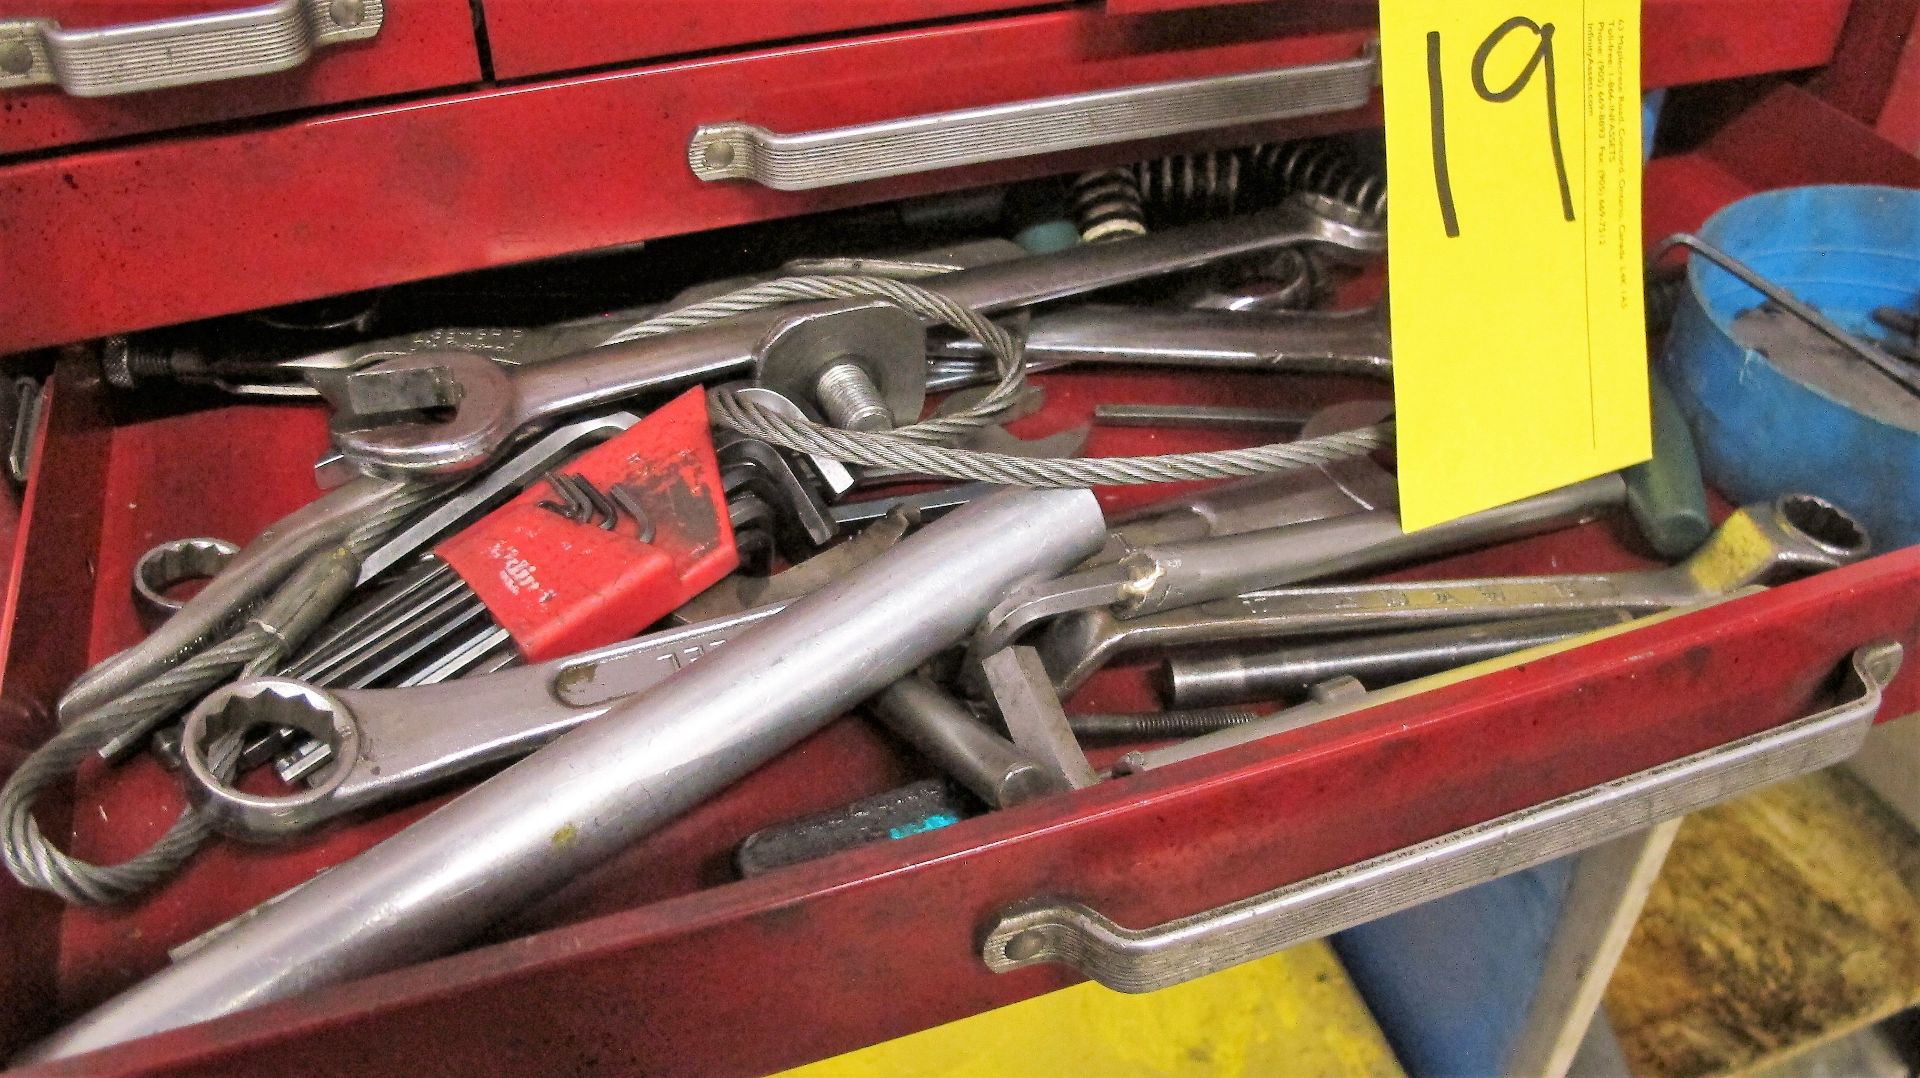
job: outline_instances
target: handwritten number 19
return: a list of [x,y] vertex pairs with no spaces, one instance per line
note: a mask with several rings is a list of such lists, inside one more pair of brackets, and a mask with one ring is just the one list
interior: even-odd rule
[[[1553,47],[1554,23],[1541,24],[1518,15],[1502,23],[1481,42],[1474,55],[1470,76],[1478,97],[1491,104],[1511,101],[1526,89],[1537,71],[1543,70],[1548,134],[1564,220],[1573,221],[1575,217],[1558,120],[1557,81]],[[1447,155],[1446,114],[1441,69],[1442,39],[1436,30],[1426,35],[1427,66],[1432,146],[1437,195],[1444,229],[1448,237],[1458,237],[1461,231],[1453,198]],[[1538,44],[1525,65],[1508,85],[1496,91],[1488,86],[1485,69],[1490,55],[1509,34],[1524,28],[1535,34]]]

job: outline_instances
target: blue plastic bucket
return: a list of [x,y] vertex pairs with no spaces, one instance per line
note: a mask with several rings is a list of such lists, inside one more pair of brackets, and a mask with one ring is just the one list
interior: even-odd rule
[[[1805,491],[1827,498],[1865,523],[1877,550],[1920,543],[1920,427],[1877,418],[1783,370],[1761,353],[1735,343],[1731,323],[1743,312],[1763,302],[1762,296],[1697,254],[1688,261],[1687,284],[1666,343],[1663,369],[1695,434],[1704,475],[1725,494],[1742,503]],[[1729,205],[1709,220],[1699,235],[1848,329],[1879,337],[1869,313],[1880,305],[1912,310],[1920,293],[1920,191],[1872,186],[1817,186],[1762,193]],[[1888,396],[1906,396],[1906,391],[1888,379],[1878,378]]]

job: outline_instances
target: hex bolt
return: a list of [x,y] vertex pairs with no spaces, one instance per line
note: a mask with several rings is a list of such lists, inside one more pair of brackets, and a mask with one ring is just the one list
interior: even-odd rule
[[822,371],[815,380],[815,396],[822,411],[833,425],[848,430],[869,432],[890,430],[894,425],[887,404],[874,381],[863,367],[851,360],[835,362]]
[[923,326],[913,314],[889,304],[877,303],[798,317],[780,328],[759,347],[755,382],[800,404],[812,400],[831,424],[842,429],[867,432],[887,430],[918,419],[925,401],[926,367]]

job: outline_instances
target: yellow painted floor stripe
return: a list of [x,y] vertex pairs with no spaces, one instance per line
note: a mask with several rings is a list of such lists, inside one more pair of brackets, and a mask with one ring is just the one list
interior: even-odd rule
[[1088,983],[787,1072],[787,1078],[1010,1078],[1088,1074],[1111,1076],[1253,1076],[1398,1078],[1402,1073],[1374,1022],[1327,944],[1313,943],[1150,995],[1126,995]]

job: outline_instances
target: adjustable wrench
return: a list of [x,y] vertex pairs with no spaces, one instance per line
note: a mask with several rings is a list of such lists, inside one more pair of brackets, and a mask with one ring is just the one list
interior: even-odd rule
[[1151,617],[1123,621],[1104,608],[1057,620],[1039,640],[1038,651],[1062,693],[1070,691],[1117,654],[1142,648],[1252,639],[1273,639],[1475,623],[1580,611],[1607,610],[1644,614],[1709,600],[1750,585],[1765,585],[1854,562],[1869,553],[1868,535],[1856,521],[1818,497],[1798,493],[1736,510],[1684,563],[1662,569],[1628,572],[1272,589],[1215,601]]
[[[334,441],[343,453],[365,469],[393,472],[450,472],[474,468],[494,454],[522,427],[567,412],[648,391],[660,391],[742,375],[752,368],[756,355],[791,328],[823,312],[866,306],[865,301],[835,301],[749,314],[691,330],[597,348],[509,372],[474,353],[454,351],[399,357],[349,375],[339,396],[343,403],[335,421]],[[1231,258],[1303,243],[1324,243],[1370,253],[1384,248],[1384,232],[1292,202],[1265,212],[1168,231],[1118,243],[1093,245],[945,274],[928,280],[927,285],[976,311],[991,313],[1087,292]],[[422,411],[450,409],[445,419],[422,418]]]

